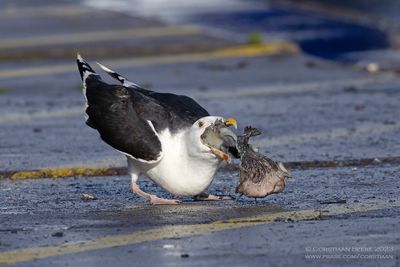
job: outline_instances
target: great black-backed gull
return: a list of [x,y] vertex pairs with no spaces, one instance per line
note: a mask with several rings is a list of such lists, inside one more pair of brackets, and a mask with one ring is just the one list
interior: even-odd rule
[[229,126],[237,127],[236,119],[225,119],[219,116],[210,116],[208,112],[190,97],[168,93],[160,93],[144,89],[115,72],[99,64],[109,75],[120,81],[123,85],[111,85],[104,82],[101,78],[78,53],[77,62],[83,83],[87,117],[86,124],[99,132],[102,140],[123,154],[127,156],[128,169],[131,179],[131,188],[133,192],[146,199],[152,204],[176,204],[181,202],[176,199],[165,199],[142,191],[138,186],[137,181],[140,174],[144,174],[158,185],[175,196],[207,196],[206,199],[215,200],[222,198],[203,193],[212,181],[215,173],[224,160],[230,160],[230,154],[238,158],[237,141],[237,136],[230,130]]

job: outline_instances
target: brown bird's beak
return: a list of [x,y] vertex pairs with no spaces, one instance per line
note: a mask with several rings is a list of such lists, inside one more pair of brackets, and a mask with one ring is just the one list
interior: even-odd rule
[[225,125],[229,127],[230,126],[234,126],[235,129],[237,129],[237,123],[236,119],[232,118],[229,118],[224,120]]
[[215,155],[223,160],[229,162],[227,163],[231,162],[231,159],[229,155],[222,151],[216,148],[212,147],[210,147],[212,153],[215,154]]

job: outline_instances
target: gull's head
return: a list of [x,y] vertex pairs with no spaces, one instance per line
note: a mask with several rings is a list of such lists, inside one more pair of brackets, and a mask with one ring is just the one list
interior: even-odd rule
[[237,123],[235,119],[231,118],[226,118],[214,116],[208,116],[198,119],[192,126],[189,131],[189,136],[191,144],[189,144],[190,150],[201,155],[208,158],[230,161],[232,156],[239,159],[239,154],[237,144],[237,137],[230,127],[237,128]]

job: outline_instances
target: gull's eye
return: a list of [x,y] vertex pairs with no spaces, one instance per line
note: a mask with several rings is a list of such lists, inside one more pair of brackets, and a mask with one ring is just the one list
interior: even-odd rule
[[204,122],[203,121],[199,121],[198,124],[199,128],[201,128],[204,124]]

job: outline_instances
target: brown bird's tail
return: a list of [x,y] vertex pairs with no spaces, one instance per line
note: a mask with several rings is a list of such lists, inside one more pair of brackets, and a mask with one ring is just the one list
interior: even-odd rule
[[282,163],[278,163],[278,167],[280,171],[282,171],[285,175],[287,177],[291,177],[291,174],[290,173],[285,167]]

